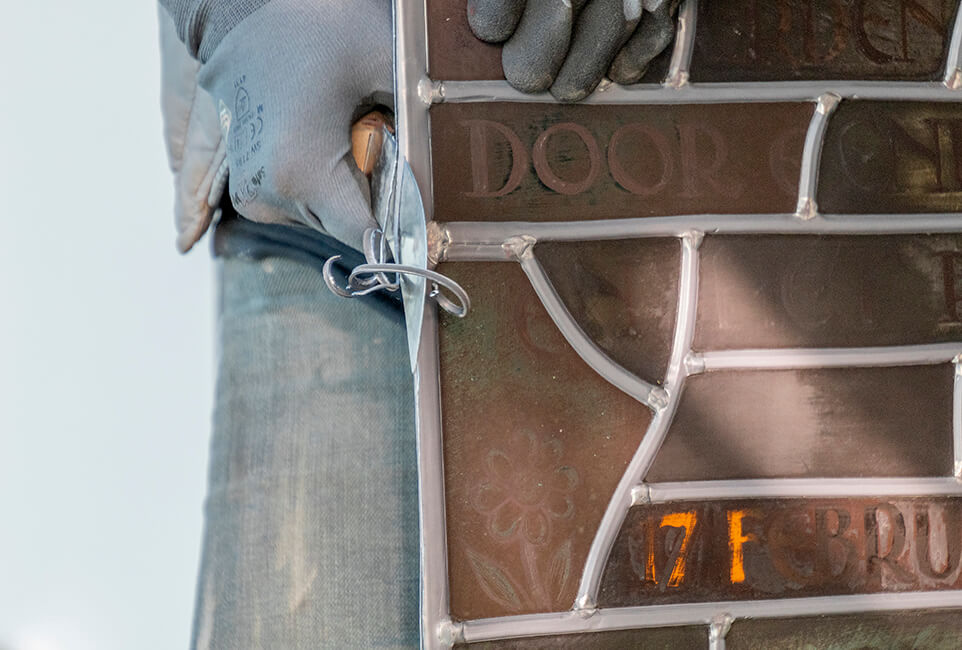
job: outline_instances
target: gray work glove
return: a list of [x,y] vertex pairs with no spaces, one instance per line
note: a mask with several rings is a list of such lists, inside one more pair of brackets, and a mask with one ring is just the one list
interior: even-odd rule
[[230,198],[238,213],[257,222],[310,225],[360,250],[363,230],[373,225],[366,179],[357,168],[350,151],[351,123],[375,104],[390,104],[393,81],[391,0],[351,0],[350,7],[334,0],[217,0],[161,0],[176,21],[181,38],[202,63],[197,80],[214,98],[227,147]]
[[560,101],[578,101],[591,93],[606,74],[614,81],[621,84],[635,83],[643,76],[652,60],[669,46],[675,34],[674,18],[679,0],[467,0],[468,21],[474,34],[481,40],[494,43],[506,41],[502,51],[502,64],[506,78],[511,85],[524,92],[533,93],[548,90]]

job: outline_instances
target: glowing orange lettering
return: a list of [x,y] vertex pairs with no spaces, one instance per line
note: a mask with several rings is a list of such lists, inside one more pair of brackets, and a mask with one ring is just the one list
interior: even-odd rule
[[745,582],[744,557],[743,545],[748,542],[758,542],[757,537],[751,533],[746,534],[743,529],[743,521],[745,517],[755,516],[755,511],[751,510],[728,511],[727,515],[729,536],[729,546],[731,553],[730,581],[734,584]]
[[668,582],[668,587],[678,587],[684,581],[686,569],[686,559],[691,538],[697,519],[696,511],[677,513],[666,515],[661,520],[660,527],[680,527],[686,529],[676,556]]

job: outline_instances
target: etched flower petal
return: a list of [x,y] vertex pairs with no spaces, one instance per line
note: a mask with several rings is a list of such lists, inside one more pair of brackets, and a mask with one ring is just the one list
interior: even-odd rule
[[544,502],[544,507],[547,513],[554,518],[559,519],[566,519],[573,516],[575,509],[573,496],[551,491]]
[[501,485],[489,482],[480,485],[475,491],[473,501],[473,505],[479,512],[487,514],[492,512],[499,506],[506,501],[507,497],[505,490]]
[[505,452],[499,449],[492,449],[488,453],[485,459],[490,478],[505,487],[510,486],[513,479],[513,469],[511,460]]
[[563,466],[555,468],[550,477],[549,489],[565,494],[571,493],[579,483],[579,476],[577,470],[570,466]]
[[524,515],[524,511],[513,500],[509,500],[502,503],[494,512],[489,521],[489,527],[492,533],[499,538],[506,539],[514,535],[517,531]]
[[522,531],[527,541],[532,544],[540,545],[546,542],[549,534],[549,523],[547,518],[542,510],[538,509],[536,510],[530,510],[525,513],[523,518]]

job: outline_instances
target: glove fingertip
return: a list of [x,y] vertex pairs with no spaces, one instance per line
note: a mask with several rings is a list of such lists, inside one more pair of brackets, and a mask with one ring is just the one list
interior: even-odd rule
[[525,7],[525,0],[467,0],[467,18],[469,26],[476,37],[486,42],[493,43],[499,43],[508,39],[516,29]]

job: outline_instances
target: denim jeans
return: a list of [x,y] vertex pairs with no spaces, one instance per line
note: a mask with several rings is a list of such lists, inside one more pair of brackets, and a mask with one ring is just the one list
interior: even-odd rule
[[219,356],[204,540],[191,647],[199,650],[418,647],[418,529],[413,390],[402,325],[360,301],[341,299],[328,292],[316,270],[282,258],[219,260]]

